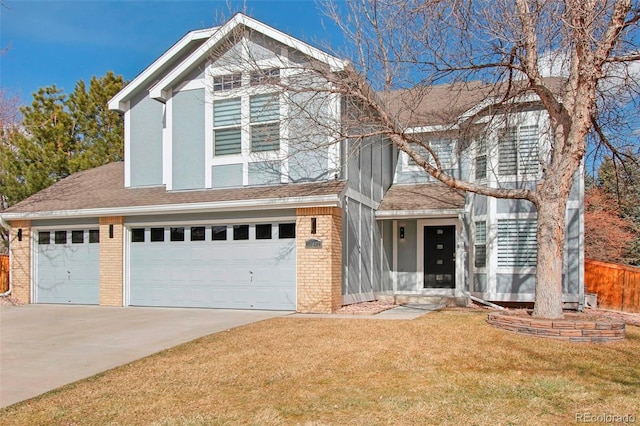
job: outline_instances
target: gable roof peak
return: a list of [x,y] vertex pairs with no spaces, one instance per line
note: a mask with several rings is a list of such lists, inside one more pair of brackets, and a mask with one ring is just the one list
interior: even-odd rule
[[210,54],[210,52],[241,26],[264,35],[283,45],[300,52],[304,55],[328,65],[332,71],[340,71],[347,67],[349,62],[334,56],[328,53],[264,23],[242,13],[237,13],[231,19],[221,26],[216,28],[208,39],[203,43],[191,54],[156,83],[150,90],[150,97],[163,102],[168,98],[169,91],[180,79],[185,77],[194,67]]

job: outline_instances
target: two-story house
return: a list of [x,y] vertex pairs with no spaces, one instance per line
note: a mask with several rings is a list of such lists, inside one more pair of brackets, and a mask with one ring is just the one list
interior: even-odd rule
[[[370,138],[352,145],[336,136],[349,104],[338,95],[281,89],[305,84],[316,77],[303,74],[314,67],[339,73],[348,63],[240,13],[220,27],[190,32],[163,54],[110,101],[109,108],[123,112],[125,124],[125,160],[74,174],[6,210],[1,216],[11,227],[11,283],[13,295],[24,302],[117,305],[296,310],[300,312],[332,312],[344,304],[383,297],[430,298],[464,301],[469,294],[495,301],[532,301],[535,282],[535,211],[528,203],[460,193],[437,183],[384,138]],[[537,156],[545,154],[544,112],[534,105],[513,118],[507,115],[492,137],[466,143],[442,131],[443,123],[428,112],[447,91],[445,86],[431,91],[420,113],[403,123],[407,131],[423,136],[454,175],[493,185],[534,185],[539,172]],[[565,301],[575,303],[582,301],[582,179],[577,177],[567,215]],[[475,118],[491,101],[469,96],[456,113],[460,118],[472,110]],[[403,90],[391,95],[402,98]]]

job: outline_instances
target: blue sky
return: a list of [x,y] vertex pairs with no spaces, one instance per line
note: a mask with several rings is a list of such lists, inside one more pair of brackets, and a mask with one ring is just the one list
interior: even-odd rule
[[[0,7],[0,49],[8,49],[0,59],[0,87],[20,97],[24,103],[30,103],[34,92],[39,88],[54,84],[68,93],[72,92],[76,82],[82,78],[86,83],[93,75],[102,76],[110,69],[130,81],[187,32],[191,30],[210,27],[220,23],[220,16],[230,17],[233,12],[243,9],[243,2],[209,1],[143,1],[139,0],[59,1],[2,0],[5,7]],[[249,15],[296,37],[314,43],[339,38],[329,22],[313,0],[277,0],[273,1],[246,1],[246,10]]]

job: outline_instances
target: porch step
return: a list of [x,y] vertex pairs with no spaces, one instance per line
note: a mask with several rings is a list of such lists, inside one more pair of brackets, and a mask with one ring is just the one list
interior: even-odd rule
[[406,304],[425,305],[444,305],[448,307],[463,306],[467,306],[470,300],[466,297],[439,296],[409,295],[401,295],[378,295],[377,300],[384,302],[406,305]]

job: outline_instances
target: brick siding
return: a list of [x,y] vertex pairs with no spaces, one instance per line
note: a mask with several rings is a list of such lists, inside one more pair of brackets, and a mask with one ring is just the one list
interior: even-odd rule
[[[31,221],[15,220],[11,222],[11,240],[10,245],[11,269],[10,273],[12,289],[11,295],[21,303],[31,303]],[[22,241],[18,241],[18,230],[22,228]]]
[[[115,216],[117,217],[103,217],[99,218],[100,230],[100,297],[99,301],[100,305],[119,306],[123,306],[123,229],[124,217]],[[113,238],[109,238],[109,226],[113,224]]]
[[[326,207],[297,209],[297,311],[308,313],[329,313],[334,312],[342,306],[342,210],[338,208]],[[322,242],[322,248],[306,248],[306,241],[314,238]],[[311,234],[311,218],[316,218],[316,234]]]

